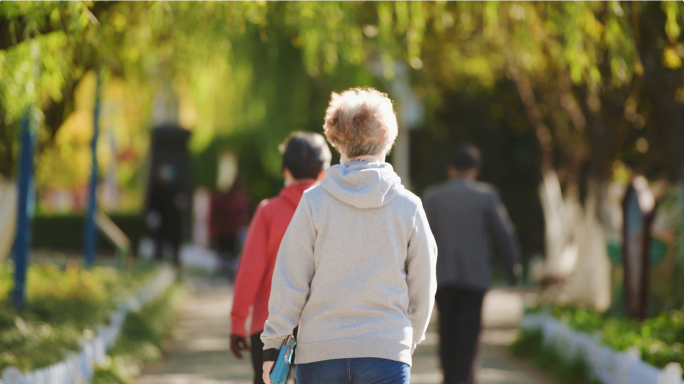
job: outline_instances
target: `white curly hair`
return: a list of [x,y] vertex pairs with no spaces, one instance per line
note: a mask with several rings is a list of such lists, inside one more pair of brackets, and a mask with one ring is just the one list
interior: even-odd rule
[[333,92],[327,109],[323,128],[328,141],[339,151],[343,151],[347,157],[352,158],[367,155],[388,154],[398,136],[398,127],[396,115],[393,109],[392,100],[388,98],[387,94],[380,92],[375,89],[367,87],[368,88],[354,88],[344,91],[339,94]]

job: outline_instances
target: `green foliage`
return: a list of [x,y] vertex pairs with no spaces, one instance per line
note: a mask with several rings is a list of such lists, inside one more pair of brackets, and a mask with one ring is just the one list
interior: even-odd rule
[[669,225],[673,233],[672,240],[674,247],[673,253],[675,258],[674,267],[672,270],[670,289],[665,298],[665,308],[668,309],[680,308],[684,307],[684,286],[680,283],[684,277],[684,183],[680,182],[668,191],[661,204],[660,212],[667,215]]
[[161,343],[170,333],[174,324],[176,310],[183,297],[183,288],[177,285],[169,289],[165,294],[149,303],[139,311],[128,315],[119,338],[113,348],[109,351],[107,360],[103,366],[97,369],[93,380],[93,384],[125,384],[140,373],[143,364],[160,359],[162,354]]
[[511,352],[515,355],[526,359],[530,361],[538,367],[548,372],[556,379],[560,382],[566,384],[600,384],[598,381],[589,379],[590,375],[588,366],[581,360],[568,361],[561,357],[552,349],[544,346],[541,332],[537,331],[521,332],[518,338],[510,347]]
[[[4,4],[0,5],[0,18],[9,21],[9,41],[2,41],[3,47],[8,49],[0,50],[0,65],[3,69],[0,75],[3,115],[6,125],[16,121],[29,105],[47,98],[59,101],[63,96],[61,91],[65,84],[65,80],[72,76],[73,62],[73,44],[80,42],[90,26],[88,2],[74,2],[69,4],[57,5],[53,3],[40,3]],[[41,31],[50,29],[55,31],[44,35]]]
[[[255,203],[262,199],[274,196],[282,187],[281,156],[277,148],[293,130],[299,130],[320,132],[324,113],[330,93],[343,87],[371,85],[383,89],[383,85],[359,68],[340,65],[334,70],[334,76],[315,79],[308,74],[300,52],[291,44],[290,37],[277,34],[283,26],[277,24],[266,27],[261,31],[249,27],[243,40],[233,41],[231,49],[236,57],[233,64],[234,68],[224,73],[218,72],[226,86],[215,90],[217,99],[209,99],[197,108],[211,108],[215,130],[210,134],[200,129],[193,130],[193,148],[194,172],[196,185],[214,188],[218,156],[224,149],[231,149],[239,158],[240,178]],[[252,43],[261,32],[269,36],[267,41],[256,45]],[[251,80],[243,84],[245,80],[237,77],[242,75],[247,71]],[[198,118],[198,129],[203,122]],[[206,70],[211,74],[216,68]],[[271,60],[259,59],[270,56]]]
[[671,362],[684,363],[684,310],[674,310],[662,313],[656,317],[648,319],[640,323],[629,319],[601,314],[593,310],[577,308],[572,306],[559,306],[551,308],[552,315],[558,319],[570,325],[573,329],[590,334],[600,334],[602,343],[616,350],[623,351],[631,347],[638,348],[644,361],[660,368]]
[[[181,110],[191,110],[187,125],[193,130],[192,149],[200,164],[210,163],[216,140],[257,149],[244,155],[245,181],[254,201],[275,194],[281,182],[277,146],[293,129],[320,131],[322,114],[331,91],[367,84],[388,91],[398,61],[408,63],[413,91],[425,102],[427,122],[436,137],[456,137],[460,128],[439,113],[480,91],[497,89],[514,79],[515,87],[477,100],[491,109],[491,115],[515,121],[520,133],[535,133],[542,142],[545,130],[530,130],[530,126],[548,125],[553,145],[541,152],[555,152],[554,165],[570,179],[586,167],[590,176],[602,178],[616,159],[638,164],[646,155],[634,143],[645,138],[652,148],[668,148],[666,154],[649,152],[644,173],[666,171],[671,178],[680,177],[677,148],[671,149],[679,132],[677,100],[682,99],[681,57],[684,53],[680,28],[683,3],[563,2],[102,2],[39,3],[0,4],[0,26],[0,62],[2,66],[0,114],[0,174],[11,175],[16,148],[5,143],[15,137],[16,122],[28,105],[34,104],[47,113],[38,140],[40,149],[47,148],[70,108],[61,104],[72,97],[74,85],[91,69],[99,66],[109,78],[125,81],[128,92],[148,101],[162,88],[172,87],[180,97]],[[149,101],[130,107],[131,120],[142,130],[148,128]],[[539,168],[538,154],[526,145],[516,151],[528,153],[533,167]],[[214,176],[200,168],[199,185],[213,185]],[[482,141],[497,141],[483,125],[475,128],[488,134]],[[431,149],[422,149],[414,158],[432,155]],[[498,101],[513,96],[517,104]],[[125,180],[139,180],[130,170]],[[534,186],[524,192],[537,194]]]
[[[98,65],[108,67],[113,73],[148,81],[151,68],[165,62],[156,72],[165,77],[168,71],[181,75],[212,95],[215,85],[200,79],[204,68],[221,65],[234,73],[239,92],[250,88],[240,86],[240,77],[249,83],[252,74],[242,64],[257,65],[271,54],[241,58],[240,45],[271,45],[270,40],[283,38],[300,51],[307,73],[315,78],[322,73],[333,75],[337,69],[346,65],[358,68],[369,58],[380,58],[386,79],[394,77],[394,59],[404,60],[417,69],[424,67],[449,82],[473,78],[490,87],[514,65],[532,74],[567,70],[575,84],[598,84],[604,76],[617,85],[628,83],[635,72],[641,71],[635,44],[633,17],[638,17],[639,5],[626,9],[622,3],[487,3],[339,2],[269,3],[249,2],[227,3],[161,3],[155,2],[104,4],[77,2],[62,4],[36,2],[17,5],[9,3],[0,5],[0,17],[9,21],[8,41],[3,42],[0,58],[4,75],[0,80],[4,103],[3,112],[8,121],[14,121],[31,102],[60,101],[63,87],[80,77],[86,69]],[[660,27],[676,52],[682,4],[665,2],[662,11],[668,18]],[[609,72],[603,75],[600,66],[603,61],[609,63]],[[232,98],[239,103],[240,96]]]
[[107,323],[109,314],[114,311],[118,303],[133,293],[152,273],[151,269],[140,270],[130,274],[121,272],[109,267],[97,267],[90,270],[81,269],[75,262],[69,262],[64,270],[52,264],[31,264],[27,279],[27,305],[18,311],[9,304],[9,295],[12,284],[10,262],[0,267],[0,372],[7,366],[13,365],[24,371],[34,370],[63,360],[69,352],[78,352],[80,337],[93,337],[95,325]]

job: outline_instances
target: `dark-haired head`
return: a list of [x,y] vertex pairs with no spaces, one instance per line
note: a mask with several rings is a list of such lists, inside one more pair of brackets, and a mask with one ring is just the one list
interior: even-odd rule
[[449,169],[450,176],[455,177],[469,176],[476,177],[481,165],[481,155],[479,149],[475,146],[471,144],[461,144],[454,148],[451,155],[448,167]]
[[332,155],[323,135],[311,132],[294,132],[288,138],[280,147],[282,154],[282,164],[283,170],[287,169],[295,180],[317,179],[322,172],[330,166]]
[[479,169],[481,166],[481,155],[479,149],[475,146],[471,144],[462,144],[453,149],[450,165],[459,171],[468,171],[474,169]]

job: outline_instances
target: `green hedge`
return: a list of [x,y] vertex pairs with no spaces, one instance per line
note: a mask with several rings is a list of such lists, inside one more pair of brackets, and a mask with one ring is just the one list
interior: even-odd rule
[[105,364],[97,369],[92,384],[124,384],[139,375],[145,363],[158,360],[162,357],[161,342],[171,333],[175,320],[175,313],[183,297],[183,289],[181,285],[176,285],[168,289],[165,294],[145,305],[140,311],[128,314],[118,340],[114,346],[109,352]]
[[[70,215],[37,216],[33,219],[32,228],[32,246],[36,248],[41,248],[71,250],[81,250],[83,246],[84,230],[84,215],[68,214]],[[142,214],[135,214],[133,215],[109,215],[113,222],[129,237],[134,250],[140,238],[146,234],[146,230]],[[98,245],[101,250],[114,250],[113,245],[98,230]]]
[[[554,317],[566,323],[576,330],[589,334],[601,333],[602,344],[619,351],[624,351],[633,346],[639,349],[643,361],[660,368],[671,362],[676,362],[684,366],[684,309],[674,310],[662,313],[656,317],[640,322],[622,317],[611,316],[599,313],[593,310],[578,308],[571,306],[557,306],[549,308]],[[541,306],[531,311],[542,310]]]
[[27,303],[23,309],[17,310],[10,305],[9,300],[13,269],[10,262],[0,265],[0,372],[8,366],[14,366],[26,372],[44,367],[64,360],[70,352],[76,352],[80,349],[79,341],[82,336],[93,336],[96,325],[108,322],[108,318],[120,302],[135,292],[155,272],[153,268],[137,269],[131,273],[123,272],[111,267],[97,267],[90,269],[83,269],[75,262],[71,260],[64,269],[48,263],[33,263],[29,269],[27,279]]

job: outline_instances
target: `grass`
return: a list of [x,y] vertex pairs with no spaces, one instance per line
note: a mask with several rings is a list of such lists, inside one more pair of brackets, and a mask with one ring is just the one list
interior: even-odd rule
[[[684,366],[684,309],[668,311],[649,319],[639,322],[627,318],[602,314],[590,309],[579,308],[565,305],[561,306],[532,308],[529,312],[535,312],[541,310],[549,310],[553,316],[569,325],[575,330],[593,335],[600,335],[601,343],[615,350],[623,351],[635,346],[640,352],[642,360],[658,368],[664,368],[668,363],[676,362]],[[520,356],[525,357],[553,374],[563,382],[572,383],[586,383],[587,373],[586,369],[579,375],[571,373],[574,369],[580,371],[578,366],[581,362],[565,362],[551,350],[545,349],[541,342],[541,334],[537,332],[522,332],[520,337],[512,347],[512,352]]]
[[183,297],[183,288],[179,285],[174,285],[164,294],[146,305],[139,311],[128,315],[125,322],[119,339],[111,351],[105,364],[96,371],[93,384],[125,384],[133,378],[138,376],[145,363],[158,360],[162,357],[161,343],[170,333],[174,324],[176,310]]
[[574,384],[600,384],[600,382],[590,378],[590,373],[589,368],[583,360],[577,359],[569,361],[561,357],[553,350],[544,346],[541,331],[525,331],[520,333],[519,337],[510,347],[511,352],[515,355],[524,358],[529,361],[534,365],[547,372],[561,383]]
[[672,361],[684,365],[684,310],[674,310],[662,313],[655,317],[639,322],[622,317],[604,315],[592,310],[576,308],[570,306],[554,307],[552,311],[553,316],[565,322],[575,329],[589,334],[600,333],[603,344],[619,351],[624,351],[633,346],[638,348],[641,354],[642,360],[660,369]]
[[9,366],[15,366],[25,372],[41,368],[64,360],[70,352],[77,352],[80,348],[79,341],[84,336],[93,336],[95,325],[107,323],[109,314],[114,311],[118,303],[134,293],[154,272],[153,268],[142,268],[130,273],[123,272],[111,267],[97,267],[90,269],[81,268],[78,263],[71,261],[64,268],[48,263],[33,263],[29,269],[27,279],[27,302],[24,308],[20,309],[13,308],[9,302],[10,290],[13,283],[11,262],[0,266],[0,372]]

